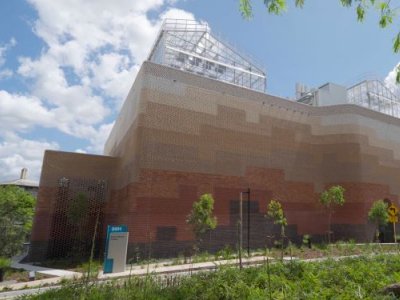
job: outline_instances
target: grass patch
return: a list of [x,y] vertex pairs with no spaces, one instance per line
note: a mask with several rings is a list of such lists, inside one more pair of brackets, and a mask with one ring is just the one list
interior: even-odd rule
[[277,262],[269,265],[269,273],[267,264],[259,267],[246,268],[241,271],[233,267],[224,267],[214,272],[202,273],[184,277],[167,277],[148,276],[144,278],[133,277],[129,279],[99,284],[86,285],[79,283],[70,283],[57,290],[48,291],[43,294],[19,298],[23,299],[94,299],[98,300],[103,299],[271,299],[303,299],[395,299],[394,297],[382,295],[380,291],[384,286],[400,281],[400,255],[380,255],[372,257],[349,258],[338,261],[330,259],[323,262],[308,263],[296,261],[284,263]]
[[[8,268],[5,273],[4,281],[11,281],[15,280],[17,282],[28,282],[29,280],[29,272],[24,270],[25,269],[20,269]],[[35,276],[36,280],[38,280],[55,277],[54,276],[46,275],[36,272]],[[1,291],[1,286],[0,289]]]

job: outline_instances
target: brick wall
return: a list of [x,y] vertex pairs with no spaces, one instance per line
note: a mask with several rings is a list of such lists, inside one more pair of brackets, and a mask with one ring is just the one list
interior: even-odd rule
[[38,206],[32,241],[45,243],[49,238],[49,224],[56,199],[54,190],[56,181],[62,177],[105,178],[109,184],[109,192],[104,208],[104,224],[127,224],[130,231],[130,255],[136,251],[161,256],[174,255],[189,248],[193,237],[185,221],[193,203],[202,193],[212,193],[215,199],[215,213],[218,219],[218,228],[206,238],[203,247],[213,250],[236,243],[239,192],[251,188],[250,219],[250,237],[251,247],[264,247],[268,235],[277,234],[277,228],[264,217],[267,204],[271,199],[281,200],[289,222],[288,234],[292,240],[299,241],[304,234],[310,234],[320,240],[327,231],[327,213],[318,201],[320,192],[334,184],[345,186],[346,205],[336,210],[332,220],[336,239],[351,238],[362,241],[371,239],[371,227],[367,223],[367,213],[374,200],[386,198],[398,202],[400,175],[400,120],[364,108],[348,105],[325,107],[312,107],[146,62],[142,67],[105,146],[106,157],[52,152],[45,156],[39,194]]

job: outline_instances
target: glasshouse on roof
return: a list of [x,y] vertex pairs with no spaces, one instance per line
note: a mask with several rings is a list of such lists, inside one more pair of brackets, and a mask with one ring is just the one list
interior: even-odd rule
[[148,60],[155,63],[171,67],[203,76],[233,84],[261,92],[265,92],[266,88],[266,77],[265,72],[250,59],[236,50],[233,47],[217,38],[212,34],[207,24],[201,23],[191,20],[186,20],[166,19],[162,27],[150,54]]

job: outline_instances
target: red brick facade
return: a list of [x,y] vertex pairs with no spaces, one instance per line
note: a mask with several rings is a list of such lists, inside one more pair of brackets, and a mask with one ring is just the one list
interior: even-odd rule
[[[32,237],[32,259],[42,259],[51,252],[51,232],[58,220],[55,216],[55,208],[60,199],[60,179],[65,178],[76,183],[69,187],[67,201],[79,192],[93,190],[100,182],[104,182],[105,201],[102,207],[102,233],[98,239],[103,240],[106,224],[127,224],[130,232],[130,251],[151,251],[154,256],[174,255],[184,251],[192,241],[193,237],[185,221],[194,201],[202,194],[211,193],[215,199],[215,213],[218,219],[218,228],[205,239],[204,247],[214,250],[229,244],[236,244],[239,193],[251,188],[250,213],[250,241],[253,248],[264,247],[267,236],[276,233],[276,228],[265,216],[267,204],[272,198],[282,202],[289,223],[288,234],[293,241],[300,241],[303,234],[310,234],[320,240],[327,231],[327,213],[318,201],[320,193],[331,185],[340,184],[346,189],[344,206],[336,209],[332,221],[336,239],[352,238],[361,241],[370,240],[373,226],[367,222],[367,214],[372,202],[378,199],[388,199],[397,203],[400,187],[400,120],[352,105],[325,107],[312,107],[145,62],[117,120],[105,147],[105,156],[97,156],[49,151],[45,155],[38,199],[38,204]],[[247,219],[247,201],[245,197],[245,214]],[[83,180],[91,183],[79,184]]]

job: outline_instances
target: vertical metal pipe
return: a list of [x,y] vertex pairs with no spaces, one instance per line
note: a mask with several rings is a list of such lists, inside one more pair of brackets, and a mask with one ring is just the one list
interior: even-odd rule
[[243,215],[243,204],[242,206],[243,200],[243,194],[241,191],[240,195],[240,199],[239,216],[239,223],[240,221],[239,228],[240,233],[239,236],[239,259],[240,269],[242,269],[242,254],[243,236]]
[[250,188],[248,188],[247,195],[248,193],[248,197],[247,214],[247,249],[248,257],[250,257]]

